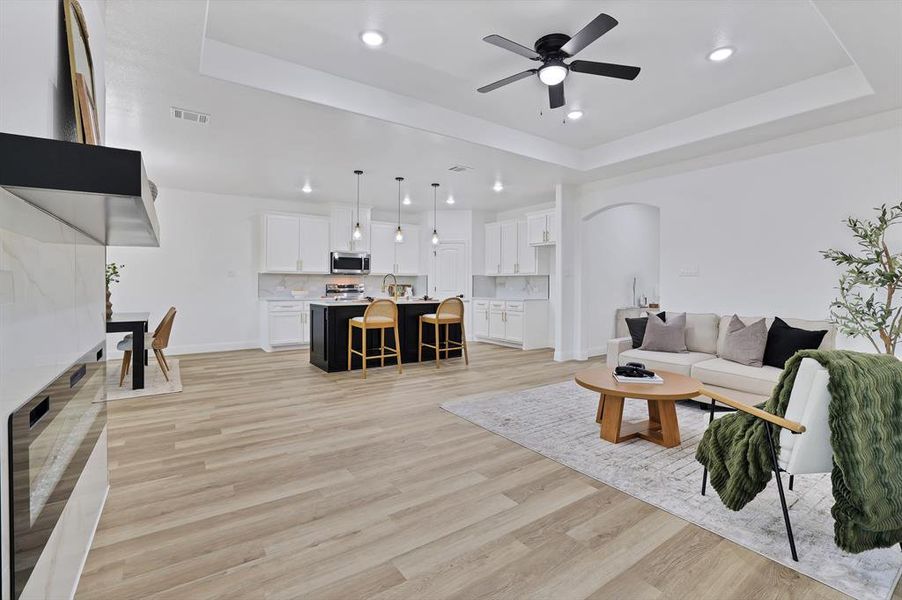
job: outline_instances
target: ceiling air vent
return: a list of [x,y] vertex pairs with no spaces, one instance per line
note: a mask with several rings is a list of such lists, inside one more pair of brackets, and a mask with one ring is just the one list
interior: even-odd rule
[[473,170],[473,167],[468,166],[464,165],[453,165],[447,170],[459,173]]
[[208,114],[198,112],[184,109],[172,106],[171,109],[171,114],[173,118],[187,121],[202,125],[207,125],[210,120],[210,115]]

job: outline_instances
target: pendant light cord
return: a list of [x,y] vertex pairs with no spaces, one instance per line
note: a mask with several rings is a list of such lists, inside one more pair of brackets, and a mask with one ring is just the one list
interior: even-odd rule
[[360,193],[360,177],[364,172],[361,170],[355,170],[354,172],[357,176],[357,193],[356,222],[359,227],[359,215]]

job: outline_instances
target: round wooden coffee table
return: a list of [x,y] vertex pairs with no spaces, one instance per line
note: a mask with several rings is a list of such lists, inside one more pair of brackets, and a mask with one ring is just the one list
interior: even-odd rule
[[[690,399],[700,395],[701,382],[688,376],[662,371],[655,372],[664,380],[664,384],[621,384],[615,380],[610,369],[605,366],[581,371],[575,375],[576,384],[600,394],[596,420],[600,425],[600,437],[612,443],[618,443],[638,437],[666,447],[678,446],[681,442],[674,401]],[[649,419],[644,421],[622,423],[623,407],[625,398],[633,398],[647,401]]]

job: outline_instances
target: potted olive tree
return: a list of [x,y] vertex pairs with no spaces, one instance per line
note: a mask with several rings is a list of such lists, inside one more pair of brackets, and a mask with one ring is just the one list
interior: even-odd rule
[[106,281],[106,318],[109,319],[112,314],[111,294],[110,289],[111,283],[118,283],[120,279],[120,270],[124,268],[125,264],[108,263],[106,266],[106,273],[105,277]]
[[876,219],[870,220],[849,217],[845,222],[856,240],[859,250],[855,253],[832,249],[821,252],[823,256],[844,270],[840,277],[838,287],[839,296],[831,304],[831,319],[840,331],[852,337],[863,337],[870,341],[877,352],[895,355],[897,344],[902,334],[902,302],[895,294],[902,291],[902,253],[892,253],[886,240],[887,231],[894,225],[902,221],[902,203],[889,207],[884,205],[876,209]]

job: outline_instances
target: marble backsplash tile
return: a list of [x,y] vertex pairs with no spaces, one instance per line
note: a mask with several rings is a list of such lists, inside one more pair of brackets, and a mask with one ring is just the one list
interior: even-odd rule
[[527,276],[489,276],[475,275],[473,279],[473,296],[477,298],[522,299],[548,299],[550,290],[549,281],[549,276],[545,275]]
[[[258,298],[292,298],[291,290],[302,290],[306,293],[306,297],[317,298],[323,295],[326,283],[364,283],[367,294],[380,294],[383,276],[325,275],[308,275],[274,274],[260,273],[258,277]],[[397,283],[412,284],[413,295],[421,295],[425,293],[427,288],[427,276],[397,276]]]

